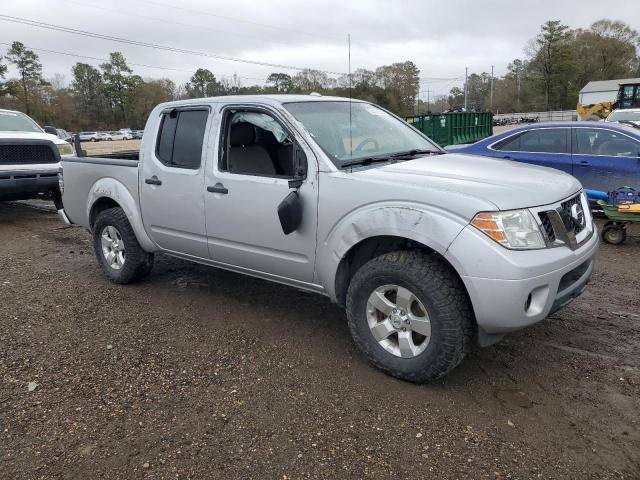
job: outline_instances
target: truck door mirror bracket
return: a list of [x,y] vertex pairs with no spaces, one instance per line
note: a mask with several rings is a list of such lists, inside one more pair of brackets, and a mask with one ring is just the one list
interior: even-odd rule
[[299,189],[307,175],[307,165],[306,156],[304,152],[297,143],[294,143],[293,162],[293,169],[294,175],[292,179],[288,181],[289,188],[294,189]]

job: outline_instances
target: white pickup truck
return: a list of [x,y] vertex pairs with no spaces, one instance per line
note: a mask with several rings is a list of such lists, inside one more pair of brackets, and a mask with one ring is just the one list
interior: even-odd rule
[[550,169],[483,157],[448,154],[403,120],[368,102],[317,96],[272,95],[211,98],[162,103],[151,112],[139,151],[117,158],[75,157],[63,159],[60,179],[64,208],[59,213],[65,222],[82,225],[92,232],[98,263],[112,282],[129,283],[150,274],[155,251],[324,294],[346,308],[349,325],[357,346],[375,366],[397,377],[418,382],[441,377],[458,365],[474,342],[486,347],[507,333],[537,323],[581,294],[593,271],[598,239],[581,185],[572,176]]
[[52,197],[55,199],[58,195],[58,173],[61,156],[73,155],[74,151],[70,144],[54,135],[47,133],[33,120],[22,112],[0,109],[0,201],[9,200],[17,200],[40,196]]

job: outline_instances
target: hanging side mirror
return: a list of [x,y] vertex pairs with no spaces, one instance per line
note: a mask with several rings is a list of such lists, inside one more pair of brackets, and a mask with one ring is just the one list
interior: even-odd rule
[[278,206],[278,215],[284,235],[288,235],[296,230],[300,226],[302,219],[302,202],[299,194],[297,190],[295,190],[290,192]]

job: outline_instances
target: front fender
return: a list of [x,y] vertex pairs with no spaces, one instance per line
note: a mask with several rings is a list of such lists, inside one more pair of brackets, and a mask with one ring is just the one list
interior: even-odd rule
[[335,301],[335,277],[340,262],[351,248],[365,239],[378,236],[394,236],[414,241],[424,245],[443,255],[449,246],[464,227],[468,224],[467,220],[446,210],[426,205],[407,202],[403,203],[367,205],[349,213],[340,219],[321,242],[318,251],[317,268],[318,282],[323,285],[327,294]]
[[91,218],[91,211],[96,202],[102,198],[109,198],[116,202],[124,211],[141,247],[148,252],[157,251],[158,247],[147,234],[144,227],[138,202],[124,184],[114,178],[104,177],[94,183],[89,192],[86,208],[86,218]]

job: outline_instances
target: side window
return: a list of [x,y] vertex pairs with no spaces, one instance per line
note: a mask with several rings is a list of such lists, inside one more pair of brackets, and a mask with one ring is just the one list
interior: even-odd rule
[[640,156],[640,142],[634,140],[620,133],[609,130],[585,128],[576,128],[576,153],[590,155],[617,156],[636,157]]
[[519,134],[514,136],[513,136],[503,140],[494,146],[494,149],[502,151],[521,151],[520,144],[520,139],[525,134]]
[[222,132],[220,169],[236,174],[289,178],[294,178],[294,145],[289,133],[280,122],[270,115],[261,111],[241,110],[229,110],[224,116]]
[[200,168],[205,130],[208,116],[208,110],[182,110],[163,114],[156,148],[156,156],[165,165],[178,168],[195,169]]
[[561,128],[557,129],[551,128],[531,130],[523,133],[515,138],[509,139],[496,146],[497,150],[530,152],[539,153],[568,153],[567,128]]

